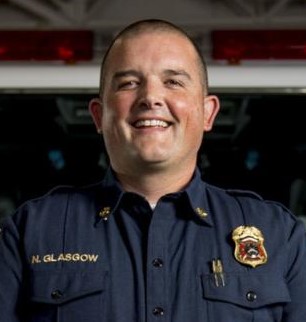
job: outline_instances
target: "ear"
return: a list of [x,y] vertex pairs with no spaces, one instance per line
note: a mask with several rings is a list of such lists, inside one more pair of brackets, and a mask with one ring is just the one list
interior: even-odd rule
[[220,106],[219,100],[217,96],[211,95],[209,95],[205,97],[204,102],[204,131],[209,131],[212,129],[214,121],[218,113]]
[[97,131],[98,133],[102,133],[102,124],[103,112],[103,108],[101,99],[97,98],[93,98],[89,103],[89,110],[94,123]]

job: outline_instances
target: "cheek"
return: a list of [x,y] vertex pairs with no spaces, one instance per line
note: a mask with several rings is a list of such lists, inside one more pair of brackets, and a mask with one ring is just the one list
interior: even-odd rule
[[105,108],[103,118],[104,123],[113,122],[115,122],[120,119],[125,117],[126,116],[128,111],[127,107],[127,103],[124,99],[117,97],[113,97],[115,98],[108,99],[105,105]]
[[134,103],[137,97],[136,93],[135,92],[127,91],[126,91],[121,92],[116,94],[110,95],[107,101],[107,106],[111,109],[117,112],[117,114],[127,114],[130,110]]
[[128,136],[129,134],[127,122],[130,112],[130,103],[121,96],[119,97],[115,97],[109,98],[104,106],[104,109],[102,123],[103,131],[105,140],[112,142],[116,142],[124,136]]
[[175,109],[174,113],[175,113],[180,122],[184,122],[184,121],[189,124],[189,123],[196,124],[202,124],[202,121],[204,117],[204,109],[203,105],[201,101],[195,97],[190,96],[187,98],[188,97],[177,98],[176,96],[175,103]]

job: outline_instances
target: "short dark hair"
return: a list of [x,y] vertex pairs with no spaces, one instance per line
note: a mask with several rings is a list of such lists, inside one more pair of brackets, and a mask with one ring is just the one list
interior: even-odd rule
[[198,47],[189,35],[181,28],[174,24],[170,22],[165,20],[155,19],[148,19],[144,20],[137,21],[129,25],[119,32],[112,41],[106,51],[102,60],[100,74],[100,87],[99,91],[101,96],[103,92],[103,87],[105,75],[106,65],[109,54],[114,44],[118,39],[123,38],[132,37],[145,31],[167,31],[176,33],[186,38],[193,46],[198,57],[198,61],[200,70],[200,74],[202,79],[204,90],[207,94],[208,90],[208,85],[207,68],[206,63]]

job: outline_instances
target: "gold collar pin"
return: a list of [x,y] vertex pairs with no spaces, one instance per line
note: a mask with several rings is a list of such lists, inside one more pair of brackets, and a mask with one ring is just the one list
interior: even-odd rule
[[195,210],[197,214],[198,214],[201,219],[205,218],[209,215],[208,214],[203,208],[197,207]]
[[101,209],[99,213],[99,215],[102,219],[106,221],[108,220],[108,216],[110,215],[111,209],[110,207],[105,207]]

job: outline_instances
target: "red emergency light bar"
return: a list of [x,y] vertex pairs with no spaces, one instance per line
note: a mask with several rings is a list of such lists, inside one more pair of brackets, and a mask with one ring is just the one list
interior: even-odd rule
[[212,34],[213,54],[212,52],[213,59],[220,60],[227,60],[230,62],[238,62],[242,60],[259,60],[268,59],[281,60],[306,59],[306,30],[214,30]]
[[0,61],[26,61],[30,60],[39,61],[64,61],[68,62],[79,61],[87,61],[92,59],[93,55],[93,32],[88,30],[17,30],[0,30]]

